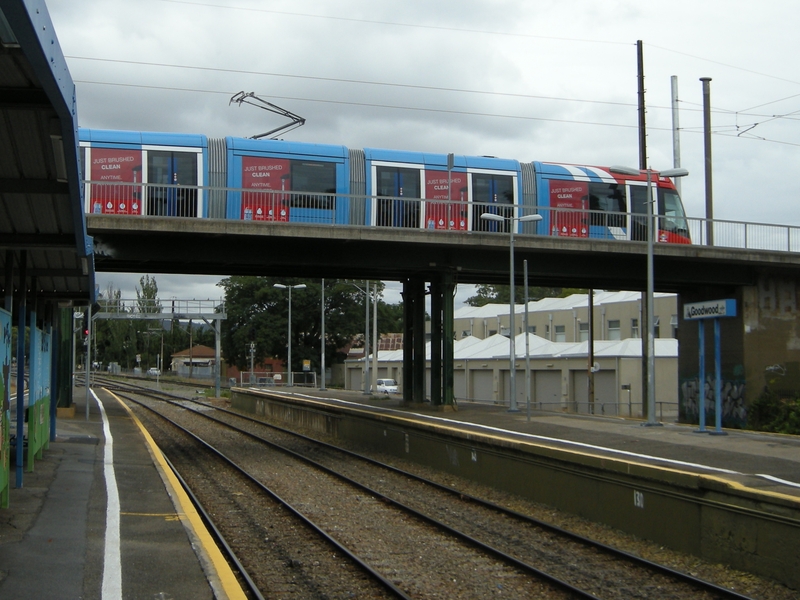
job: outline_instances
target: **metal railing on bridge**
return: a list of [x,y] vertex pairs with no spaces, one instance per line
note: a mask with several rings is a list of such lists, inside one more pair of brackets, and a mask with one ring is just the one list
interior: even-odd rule
[[[85,182],[87,203],[91,213],[139,216],[163,216],[193,218],[202,216],[259,222],[298,222],[318,225],[424,229],[434,231],[476,231],[492,233],[508,233],[509,219],[535,213],[543,216],[542,222],[520,222],[515,235],[545,235],[571,238],[646,241],[646,216],[641,214],[496,203],[480,203],[463,200],[433,200],[403,197],[354,195],[331,192],[307,192],[108,182]],[[659,236],[655,239],[656,243],[681,241],[694,245],[783,252],[800,252],[800,226],[760,223],[668,215],[658,217]],[[484,213],[502,216],[506,221],[480,219]]]
[[148,319],[165,320],[214,319],[225,318],[225,303],[221,300],[151,299],[147,298],[133,299],[109,299],[101,298],[98,302],[101,311],[95,316],[111,319]]

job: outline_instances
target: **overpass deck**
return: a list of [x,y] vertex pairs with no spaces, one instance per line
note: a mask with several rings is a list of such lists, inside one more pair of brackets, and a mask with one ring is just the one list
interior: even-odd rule
[[[134,218],[122,215],[87,215],[87,228],[95,240],[95,260],[98,271],[232,275],[261,275],[314,278],[361,278],[399,281],[412,276],[432,279],[446,273],[452,275],[458,283],[508,283],[508,234],[357,226],[335,226],[293,222],[287,223],[165,217]],[[516,269],[521,279],[523,260],[528,260],[531,285],[637,290],[645,288],[646,242],[556,237],[536,235],[515,236]],[[767,270],[776,274],[795,273],[800,266],[800,253],[778,250],[656,243],[654,253],[656,291],[675,292],[698,286],[728,286],[755,285],[760,273]]]

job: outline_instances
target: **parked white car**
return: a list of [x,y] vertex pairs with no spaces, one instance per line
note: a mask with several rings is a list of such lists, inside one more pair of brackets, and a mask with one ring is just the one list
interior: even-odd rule
[[152,367],[148,369],[147,374],[149,376],[158,376],[160,375],[160,371],[158,368]]
[[379,393],[398,393],[398,385],[395,379],[378,379],[376,385],[376,391]]

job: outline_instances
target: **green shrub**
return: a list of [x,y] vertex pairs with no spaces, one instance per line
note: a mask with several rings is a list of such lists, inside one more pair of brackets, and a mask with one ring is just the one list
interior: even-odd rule
[[771,391],[766,391],[751,404],[748,413],[748,429],[796,435],[800,434],[800,396],[789,398],[781,397]]

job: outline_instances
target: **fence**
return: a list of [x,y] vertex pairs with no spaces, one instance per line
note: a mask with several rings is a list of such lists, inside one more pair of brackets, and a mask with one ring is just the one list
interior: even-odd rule
[[[209,187],[86,181],[87,210],[93,213],[153,216],[197,217],[205,214],[227,216],[229,205],[239,207],[239,213],[232,218],[249,221],[282,222],[290,221],[335,226],[363,226],[454,231],[509,232],[509,219],[535,213],[543,216],[542,222],[520,222],[515,233],[519,235],[546,235],[575,238],[646,241],[646,215],[593,210],[525,206],[497,203],[485,204],[462,200],[432,200],[415,198]],[[800,253],[800,226],[759,223],[677,216],[658,216],[658,230],[686,237],[693,245]],[[507,221],[488,221],[480,217],[486,213],[502,216]]]
[[[282,372],[265,372],[249,371],[240,373],[239,384],[242,387],[256,387],[260,388],[275,387],[288,387],[289,383],[287,374]],[[317,387],[317,372],[312,372],[302,371],[300,372],[292,372],[292,385],[296,387]],[[230,384],[235,386],[236,380],[231,378]]]

